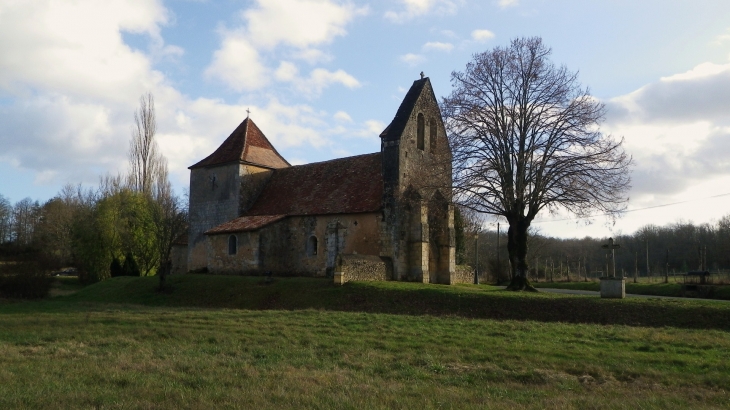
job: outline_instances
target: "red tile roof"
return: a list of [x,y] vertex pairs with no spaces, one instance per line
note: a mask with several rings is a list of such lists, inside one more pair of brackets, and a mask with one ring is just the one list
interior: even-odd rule
[[276,150],[261,131],[251,119],[248,118],[243,121],[221,145],[209,156],[188,168],[206,167],[231,162],[244,162],[276,169],[291,166]]
[[373,212],[381,209],[383,192],[382,158],[380,152],[322,162],[276,169],[255,203],[245,215],[309,215],[343,213]]
[[240,217],[217,226],[205,232],[206,235],[217,234],[240,232],[251,231],[259,229],[274,222],[278,221],[286,217],[286,215],[264,215],[260,216],[246,216]]

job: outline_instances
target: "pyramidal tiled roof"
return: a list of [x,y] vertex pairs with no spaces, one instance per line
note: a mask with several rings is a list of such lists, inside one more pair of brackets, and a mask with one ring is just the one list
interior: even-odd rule
[[290,165],[277,151],[257,126],[250,118],[246,118],[218,148],[210,155],[189,168],[207,167],[232,162],[243,162],[275,169],[289,167]]

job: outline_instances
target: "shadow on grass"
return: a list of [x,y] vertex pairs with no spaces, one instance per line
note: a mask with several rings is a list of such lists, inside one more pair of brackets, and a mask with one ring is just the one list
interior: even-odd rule
[[330,280],[306,278],[279,278],[270,283],[259,277],[200,275],[182,275],[168,278],[168,291],[157,292],[158,280],[153,277],[124,277],[111,279],[85,288],[75,294],[38,302],[3,303],[0,313],[39,311],[62,311],[102,308],[111,304],[180,307],[245,309],[252,310],[296,310],[307,309],[413,315],[459,316],[468,318],[638,326],[730,330],[730,305],[688,300],[630,299],[614,300],[591,297],[509,292],[488,286],[464,285],[448,286],[398,282],[354,282],[339,286],[333,285]]

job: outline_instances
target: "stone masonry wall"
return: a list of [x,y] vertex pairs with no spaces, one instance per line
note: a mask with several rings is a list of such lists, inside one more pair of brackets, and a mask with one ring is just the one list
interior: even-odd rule
[[171,264],[171,274],[182,274],[188,272],[187,265],[188,251],[187,245],[173,245],[170,252]]
[[[451,284],[463,283],[470,284],[474,283],[474,270],[471,266],[467,265],[456,265],[454,272],[451,277]],[[489,278],[487,272],[480,272],[479,279],[480,283],[488,283]]]
[[196,168],[191,170],[190,185],[189,222],[189,242],[188,268],[194,270],[207,267],[207,239],[204,232],[220,224],[237,218],[243,210],[253,202],[270,175],[271,170],[250,165],[244,165],[236,163],[206,168]]
[[336,270],[344,275],[343,282],[352,281],[388,281],[392,276],[392,264],[390,259],[369,255],[341,255],[338,259]]
[[[207,254],[207,266],[210,273],[231,274],[236,274],[247,273],[254,274],[259,272],[260,268],[260,261],[259,248],[260,244],[258,232],[238,232],[240,233],[228,234],[210,235],[209,238]],[[237,246],[236,253],[231,256],[228,252],[228,241],[231,236],[236,237]]]
[[[424,87],[414,104],[401,135],[396,139],[389,135],[382,144],[384,180],[385,184],[384,213],[386,222],[383,243],[389,243],[389,248],[381,250],[381,256],[386,256],[392,259],[394,267],[394,280],[402,280],[447,283],[453,261],[440,259],[451,259],[455,253],[441,247],[449,247],[448,234],[439,243],[429,244],[434,238],[428,238],[428,220],[422,220],[420,213],[428,210],[428,203],[438,188],[447,204],[452,201],[451,182],[451,155],[437,102],[429,81]],[[420,113],[425,119],[424,144],[420,148],[418,142],[418,117]],[[406,195],[410,191],[415,191],[426,204],[407,203]],[[446,230],[454,225],[451,218],[445,225]],[[419,238],[418,232],[427,232]],[[452,213],[445,216],[453,218]],[[429,248],[435,246],[433,253]],[[432,261],[433,256],[438,262]]]
[[[333,260],[332,269],[334,271],[334,262],[339,254],[379,255],[380,247],[379,233],[381,217],[379,213],[362,213],[358,214],[348,214],[288,217],[254,232],[235,233],[238,239],[238,248],[235,255],[228,255],[228,238],[231,234],[209,235],[209,246],[207,250],[207,265],[210,272],[217,273],[240,274],[257,274],[270,271],[276,276],[326,276],[328,259]],[[316,237],[317,248],[313,253],[307,243]],[[336,241],[330,238],[336,234]]]

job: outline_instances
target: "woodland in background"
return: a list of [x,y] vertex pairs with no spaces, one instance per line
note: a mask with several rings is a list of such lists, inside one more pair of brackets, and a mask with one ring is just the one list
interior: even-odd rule
[[[680,221],[664,226],[647,225],[631,234],[621,234],[612,239],[621,246],[616,252],[616,274],[633,277],[636,269],[639,277],[656,277],[674,273],[679,274],[690,271],[707,270],[714,272],[730,272],[730,213],[714,223],[696,224]],[[607,269],[609,253],[600,247],[607,242],[608,238],[580,238],[564,239],[547,237],[533,230],[529,233],[527,258],[530,279],[549,280],[552,267],[554,280],[567,280],[567,274],[573,280],[583,280],[586,274],[591,278],[602,277]],[[494,282],[495,273],[499,272],[500,281],[510,280],[506,243],[507,239],[505,224],[501,224],[499,255],[500,265],[497,264],[497,233],[495,224],[487,231],[480,231],[478,244],[479,270]],[[475,233],[482,223],[478,216],[462,210],[456,213],[457,241],[457,264],[475,265]],[[648,271],[647,266],[647,243],[648,247]],[[537,265],[537,278],[535,269]]]
[[113,276],[142,276],[162,273],[161,281],[170,266],[170,251],[173,241],[184,232],[187,222],[187,207],[173,192],[168,178],[167,161],[159,152],[155,140],[156,124],[154,102],[151,93],[140,97],[140,109],[134,113],[134,122],[128,155],[130,169],[127,174],[101,177],[97,188],[67,185],[53,198],[42,204],[29,198],[22,199],[13,205],[0,193],[0,293],[26,298],[32,292],[24,290],[45,282],[39,278],[55,270],[72,267],[76,269],[82,282],[91,283]]

